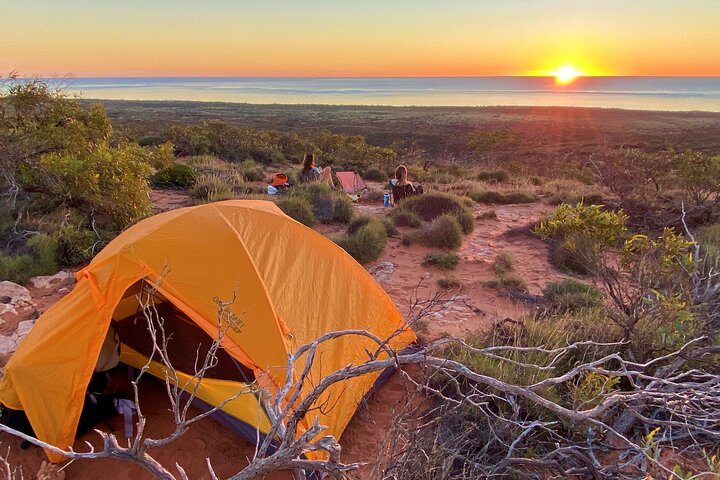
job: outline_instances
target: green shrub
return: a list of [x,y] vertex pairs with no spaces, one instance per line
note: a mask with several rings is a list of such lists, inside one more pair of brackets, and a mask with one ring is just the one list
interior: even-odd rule
[[550,283],[543,289],[543,295],[547,308],[559,313],[577,311],[582,309],[598,307],[602,302],[602,297],[600,291],[594,287],[572,279],[569,279]]
[[140,146],[144,147],[149,146],[158,146],[166,142],[159,136],[154,136],[144,136],[138,139],[137,142]]
[[507,172],[503,170],[480,170],[475,177],[476,180],[485,182],[492,183],[502,182],[508,180],[509,176]]
[[418,215],[414,212],[402,211],[394,210],[391,217],[394,222],[396,226],[403,226],[415,228],[419,227],[422,223],[422,221]]
[[205,202],[213,202],[231,199],[235,197],[233,186],[226,177],[216,174],[204,174],[197,177],[194,185],[190,191],[191,196]]
[[456,218],[453,215],[447,214],[436,218],[428,225],[422,228],[418,234],[418,238],[422,244],[431,247],[451,249],[456,249],[460,247],[462,243],[462,230]]
[[354,215],[354,211],[352,201],[346,194],[340,194],[336,196],[334,201],[333,222],[338,223],[349,223],[352,219]]
[[347,235],[353,235],[362,227],[373,221],[374,217],[367,215],[361,215],[356,217],[352,220],[348,226],[347,231]]
[[437,283],[440,288],[445,290],[456,289],[462,286],[459,280],[452,276],[445,276],[437,279]]
[[382,170],[375,166],[370,166],[364,173],[363,178],[368,181],[387,182],[389,177],[386,172]]
[[162,146],[154,150],[131,143],[113,147],[106,143],[100,143],[80,152],[51,153],[44,155],[36,162],[24,165],[18,176],[19,183],[29,191],[40,192],[39,199],[42,204],[55,206],[66,202],[71,198],[73,205],[80,206],[84,211],[100,213],[107,217],[115,228],[121,230],[151,213],[148,178],[151,171],[151,165],[172,162],[171,150]]
[[40,275],[48,275],[56,273],[58,269],[57,258],[57,242],[53,237],[43,234],[36,234],[28,240],[27,246],[31,252],[15,256],[10,256],[0,253],[0,278],[19,284],[24,284],[32,277]]
[[377,219],[371,218],[368,222],[358,228],[351,234],[337,240],[338,244],[360,263],[364,264],[377,259],[385,248],[387,238],[387,234],[384,225]]
[[469,233],[475,228],[471,211],[466,207],[462,198],[455,195],[435,192],[409,197],[399,202],[395,215],[405,212],[412,212],[419,216],[422,220],[429,221],[446,214],[451,214],[456,218],[462,228],[464,233]]
[[92,248],[98,240],[94,232],[90,230],[76,228],[72,226],[62,226],[55,233],[57,240],[57,257],[61,265],[66,266],[75,266],[87,263],[92,259],[94,253]]
[[152,184],[157,187],[173,187],[188,188],[192,186],[195,180],[195,174],[193,170],[189,165],[179,164],[174,164],[155,173],[151,178]]
[[455,253],[449,252],[433,252],[433,253],[426,255],[422,262],[422,266],[438,266],[436,267],[452,270],[456,268],[458,264],[459,258]]
[[531,192],[515,190],[510,192],[505,195],[505,204],[521,204],[532,203],[537,202],[538,198],[535,194]]
[[317,223],[317,219],[315,216],[307,199],[297,196],[291,196],[277,201],[277,206],[286,214],[292,218],[305,225],[311,227]]

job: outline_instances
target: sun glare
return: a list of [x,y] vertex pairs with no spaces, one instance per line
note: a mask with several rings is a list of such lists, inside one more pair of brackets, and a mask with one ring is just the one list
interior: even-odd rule
[[556,78],[556,82],[563,85],[568,84],[574,81],[577,77],[583,74],[575,68],[569,65],[566,65],[550,73]]

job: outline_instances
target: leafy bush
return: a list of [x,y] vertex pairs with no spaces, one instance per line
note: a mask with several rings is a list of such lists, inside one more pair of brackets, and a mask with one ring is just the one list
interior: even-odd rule
[[387,238],[387,234],[384,225],[377,218],[369,217],[367,222],[360,226],[350,234],[337,240],[338,244],[360,263],[364,264],[377,259],[385,248]]
[[144,147],[149,146],[158,146],[164,143],[164,140],[159,136],[155,136],[152,135],[140,137],[137,141],[139,145]]
[[407,211],[402,211],[396,210],[392,212],[391,218],[397,226],[403,226],[415,228],[419,227],[422,223],[422,221],[416,213]]
[[492,183],[502,182],[508,180],[509,176],[507,172],[503,170],[481,170],[475,176],[476,180],[485,182]]
[[173,187],[188,188],[192,186],[195,180],[195,174],[193,170],[189,165],[179,164],[176,163],[157,172],[151,177],[151,181],[154,186],[161,187]]
[[386,172],[382,170],[375,166],[370,166],[364,173],[363,178],[368,181],[384,182],[388,182],[388,176]]
[[282,199],[277,202],[277,206],[286,214],[292,218],[305,225],[311,227],[317,223],[317,219],[314,215],[308,200],[300,196],[293,196]]
[[563,281],[549,283],[542,292],[548,309],[560,313],[577,311],[582,309],[598,307],[602,301],[601,293],[597,288],[572,279],[562,280]]
[[418,234],[418,238],[422,244],[430,247],[434,247],[450,249],[456,249],[460,247],[462,243],[462,230],[456,218],[453,215],[447,214],[436,218],[428,225],[422,228]]
[[472,212],[466,207],[462,198],[455,195],[435,192],[431,192],[406,198],[399,203],[394,215],[398,215],[402,212],[412,212],[419,216],[425,221],[430,221],[443,215],[449,214],[455,217],[462,229],[463,233],[471,233],[474,227]]
[[92,248],[98,240],[94,232],[90,230],[80,229],[69,225],[60,227],[56,232],[57,242],[57,257],[61,265],[66,266],[74,266],[83,264],[89,262],[92,258],[94,253]]
[[433,253],[426,255],[422,262],[422,266],[435,266],[449,270],[453,270],[457,267],[459,259],[455,253],[451,252],[433,252]]
[[[161,163],[159,158],[151,159],[154,154],[136,144],[128,143],[115,148],[111,147],[106,143],[101,143],[90,150],[77,153],[53,153],[42,156],[36,164],[24,167],[21,172],[20,180],[26,189],[40,192],[44,203],[57,205],[62,204],[106,215],[116,229],[120,230],[150,214],[151,207],[148,195],[149,187],[147,180],[151,170],[150,162]],[[165,151],[162,155],[170,155],[170,151]]]

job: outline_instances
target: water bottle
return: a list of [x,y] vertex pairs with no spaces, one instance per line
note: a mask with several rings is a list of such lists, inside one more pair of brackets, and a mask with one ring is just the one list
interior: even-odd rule
[[384,207],[388,207],[389,205],[389,200],[390,196],[388,192],[387,191],[384,193],[383,200],[383,205]]

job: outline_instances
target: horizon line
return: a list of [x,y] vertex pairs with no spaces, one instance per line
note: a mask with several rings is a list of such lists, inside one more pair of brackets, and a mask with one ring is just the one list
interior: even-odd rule
[[[17,76],[11,78],[22,80],[38,79],[47,80],[106,78],[155,78],[159,79],[166,78],[234,78],[238,79],[249,78],[269,78],[328,79],[355,79],[359,78],[376,79],[385,79],[434,78],[525,78],[555,78],[555,75],[547,74],[542,75],[532,74],[520,74],[474,75],[354,75],[237,75],[88,75],[76,76],[71,74],[61,75],[54,74],[49,76],[38,75],[26,76]],[[712,75],[578,75],[576,79],[587,78],[720,78],[720,73]],[[9,74],[5,79],[10,79]]]

